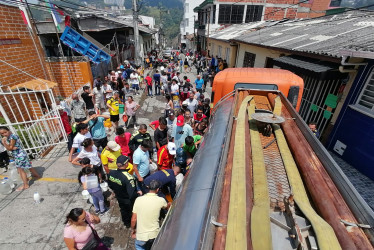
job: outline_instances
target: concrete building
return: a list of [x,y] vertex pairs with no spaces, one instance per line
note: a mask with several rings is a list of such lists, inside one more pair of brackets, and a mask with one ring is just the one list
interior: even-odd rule
[[197,50],[207,51],[207,40],[210,31],[214,30],[227,25],[262,21],[273,20],[293,19],[306,18],[311,18],[325,15],[325,11],[330,7],[331,0],[298,1],[290,0],[285,0],[281,1],[277,0],[245,0],[241,1],[219,0],[206,0],[194,9],[194,11],[198,16],[195,25],[197,29]]
[[198,14],[194,13],[194,8],[195,8],[200,5],[203,1],[204,0],[185,0],[183,1],[184,7],[184,13],[183,18],[180,25],[180,40],[181,48],[188,49],[193,49],[192,45],[189,40],[187,36],[194,34],[195,30],[195,20],[197,20],[197,15]]

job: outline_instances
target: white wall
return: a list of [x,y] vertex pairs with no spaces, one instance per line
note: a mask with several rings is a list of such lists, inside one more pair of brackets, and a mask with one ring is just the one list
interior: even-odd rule
[[194,14],[196,17],[196,21],[197,19],[197,13],[194,13],[193,9],[201,4],[204,0],[184,0],[184,14],[183,19],[182,19],[180,28],[182,36],[187,34],[193,34],[194,32]]
[[[245,52],[249,52],[255,54],[256,54],[255,62],[254,67],[262,68],[265,67],[266,59],[266,57],[275,58],[279,58],[282,53],[278,51],[265,48],[258,47],[250,45],[240,43],[238,47],[238,51],[236,63],[236,67],[243,67],[243,63],[244,57]],[[288,55],[287,53],[283,53],[283,54]]]

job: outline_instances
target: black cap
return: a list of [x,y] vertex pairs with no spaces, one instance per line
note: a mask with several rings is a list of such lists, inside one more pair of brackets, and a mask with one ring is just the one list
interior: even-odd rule
[[126,164],[129,160],[129,158],[127,156],[121,155],[117,158],[117,162],[116,160],[117,164],[119,164],[123,165]]
[[172,115],[170,114],[174,115],[175,115],[175,114],[174,110],[170,109],[172,110],[169,110],[168,115]]

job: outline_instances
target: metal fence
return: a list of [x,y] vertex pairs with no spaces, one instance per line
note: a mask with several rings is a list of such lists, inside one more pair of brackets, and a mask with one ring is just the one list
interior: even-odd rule
[[33,84],[24,85],[20,84],[15,87],[0,87],[0,113],[6,122],[2,126],[7,126],[13,133],[19,136],[25,150],[31,158],[38,158],[50,148],[58,144],[67,142],[67,136],[63,126],[59,112],[55,109],[56,105],[53,92],[48,85],[41,80],[32,80]]

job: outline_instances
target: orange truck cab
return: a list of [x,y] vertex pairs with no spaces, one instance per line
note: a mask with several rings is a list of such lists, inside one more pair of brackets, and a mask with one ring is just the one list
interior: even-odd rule
[[211,99],[214,107],[220,99],[226,95],[239,88],[256,90],[280,90],[287,98],[296,110],[299,111],[300,107],[304,84],[303,79],[291,72],[286,70],[269,68],[228,68],[218,73],[215,77],[213,82],[212,95]]

